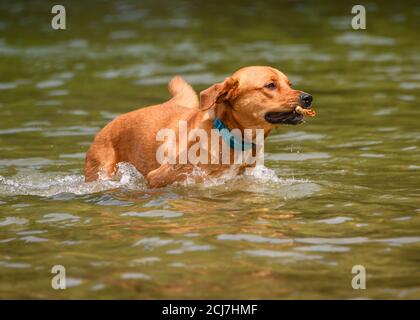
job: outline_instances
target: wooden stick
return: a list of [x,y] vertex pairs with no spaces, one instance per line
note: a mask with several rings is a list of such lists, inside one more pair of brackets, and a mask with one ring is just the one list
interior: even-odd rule
[[296,112],[302,115],[312,117],[316,116],[316,111],[312,109],[305,109],[300,106],[297,106],[295,109]]

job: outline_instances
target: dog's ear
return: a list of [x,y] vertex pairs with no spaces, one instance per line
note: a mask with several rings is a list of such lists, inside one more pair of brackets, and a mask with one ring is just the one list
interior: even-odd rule
[[204,111],[214,107],[216,103],[221,101],[223,99],[227,100],[232,98],[236,89],[238,85],[238,81],[232,77],[228,77],[225,81],[221,83],[217,83],[206,89],[200,92],[200,102],[199,106],[200,110]]

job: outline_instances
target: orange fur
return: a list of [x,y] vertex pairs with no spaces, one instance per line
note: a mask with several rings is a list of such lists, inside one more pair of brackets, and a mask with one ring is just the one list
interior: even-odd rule
[[[128,162],[135,166],[139,172],[145,176],[149,187],[161,187],[175,182],[184,180],[194,167],[191,163],[170,165],[166,164],[160,165],[156,159],[156,151],[162,142],[156,141],[156,134],[161,128],[173,129],[177,133],[179,121],[184,120],[188,122],[188,130],[199,128],[204,129],[210,137],[213,126],[213,119],[215,115],[231,129],[237,128],[242,131],[246,128],[257,129],[263,129],[265,138],[276,125],[267,121],[265,115],[270,112],[291,113],[300,102],[302,91],[291,89],[289,79],[278,70],[270,67],[260,66],[253,66],[240,69],[222,83],[217,83],[200,93],[200,101],[191,86],[178,76],[174,77],[170,82],[168,88],[172,96],[169,101],[153,106],[142,108],[122,115],[115,119],[103,128],[96,136],[87,153],[85,169],[85,181],[92,181],[98,179],[101,171],[110,178],[114,175],[117,163],[122,162]],[[232,169],[238,174],[242,173],[247,165],[236,165],[232,164],[202,164],[196,165],[210,177],[217,177]],[[276,84],[275,90],[266,88],[269,81]],[[177,144],[177,155],[180,148]]]

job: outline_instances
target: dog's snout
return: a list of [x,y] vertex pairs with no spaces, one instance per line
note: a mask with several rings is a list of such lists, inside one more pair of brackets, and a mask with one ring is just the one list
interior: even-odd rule
[[310,94],[306,93],[302,93],[300,99],[301,99],[301,103],[303,108],[310,108],[312,103],[313,98],[312,97]]

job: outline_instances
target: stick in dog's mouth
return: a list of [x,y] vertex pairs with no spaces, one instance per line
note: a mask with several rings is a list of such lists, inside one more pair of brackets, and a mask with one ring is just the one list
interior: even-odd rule
[[300,106],[297,106],[294,111],[299,114],[303,115],[304,116],[315,117],[316,115],[316,111],[312,109],[305,109]]

